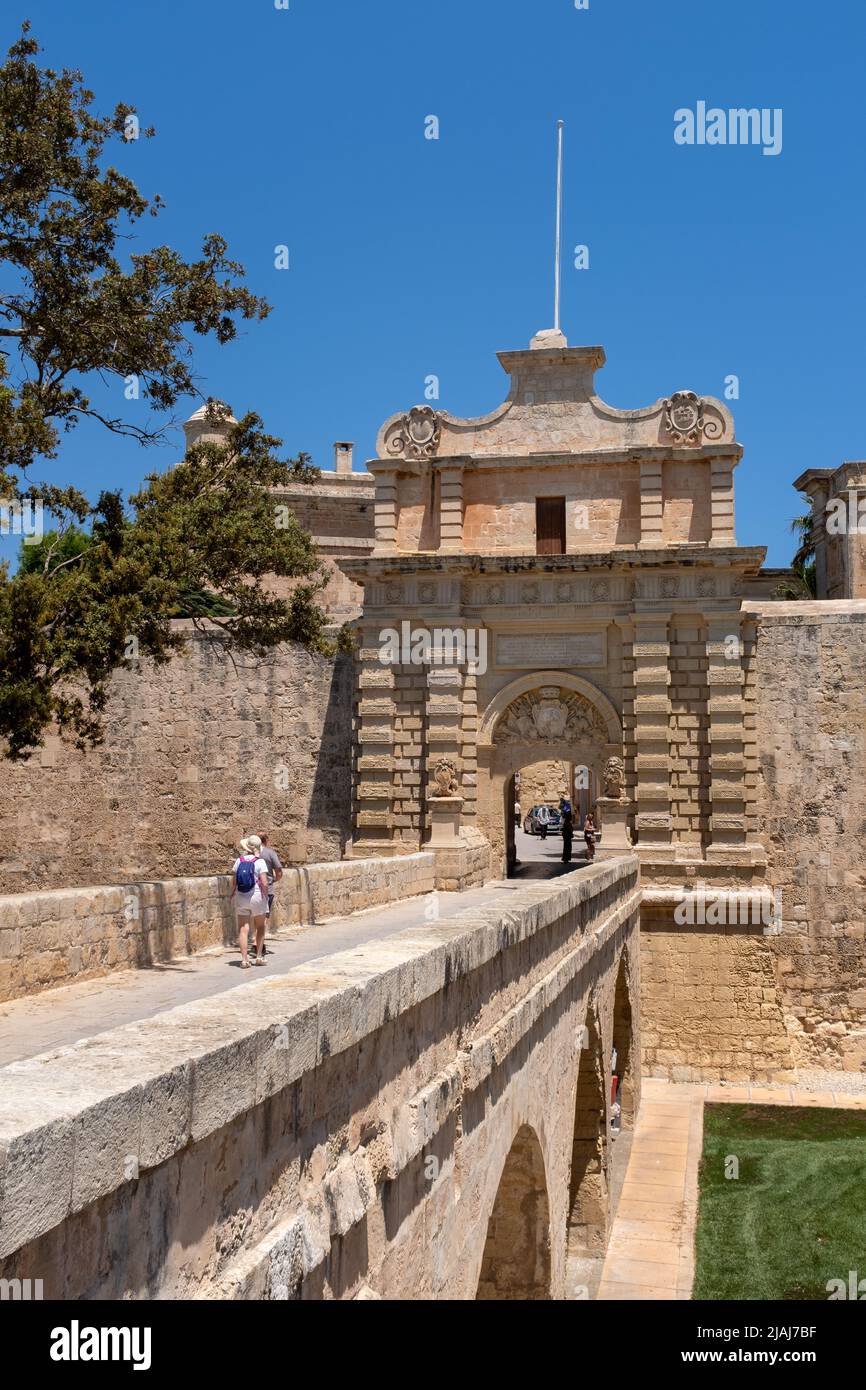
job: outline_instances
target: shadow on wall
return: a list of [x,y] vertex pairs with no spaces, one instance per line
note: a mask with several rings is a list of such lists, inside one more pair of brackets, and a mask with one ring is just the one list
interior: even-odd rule
[[338,835],[340,857],[344,854],[352,832],[352,773],[354,657],[349,653],[341,653],[334,661],[328,697],[321,730],[321,744],[314,777],[308,812],[307,829],[325,835]]

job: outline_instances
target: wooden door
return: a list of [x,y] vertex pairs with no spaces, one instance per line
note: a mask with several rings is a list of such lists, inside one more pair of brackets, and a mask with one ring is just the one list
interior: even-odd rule
[[536,498],[536,553],[540,555],[565,553],[565,498]]

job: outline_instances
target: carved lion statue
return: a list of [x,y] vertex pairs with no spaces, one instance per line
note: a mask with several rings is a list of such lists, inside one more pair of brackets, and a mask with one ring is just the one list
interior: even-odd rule
[[439,760],[434,770],[434,778],[437,796],[445,797],[455,795],[459,789],[456,767],[450,760],[444,758]]
[[625,788],[625,776],[623,759],[612,755],[606,762],[603,775],[603,793],[605,797],[622,799]]

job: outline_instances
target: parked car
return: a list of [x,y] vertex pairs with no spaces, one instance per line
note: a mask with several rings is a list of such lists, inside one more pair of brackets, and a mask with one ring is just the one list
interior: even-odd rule
[[[525,833],[532,835],[540,834],[540,829],[537,817],[542,806],[538,805],[531,808],[524,820],[523,826]],[[561,834],[561,815],[559,809],[553,806],[547,807],[549,817],[547,829],[548,834]]]

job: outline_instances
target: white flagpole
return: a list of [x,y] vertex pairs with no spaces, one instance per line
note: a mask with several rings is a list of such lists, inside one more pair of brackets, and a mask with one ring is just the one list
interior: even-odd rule
[[562,185],[563,139],[564,121],[560,119],[557,123],[557,176],[556,201],[555,278],[554,307],[554,327],[557,331],[560,328],[561,233],[562,207]]

